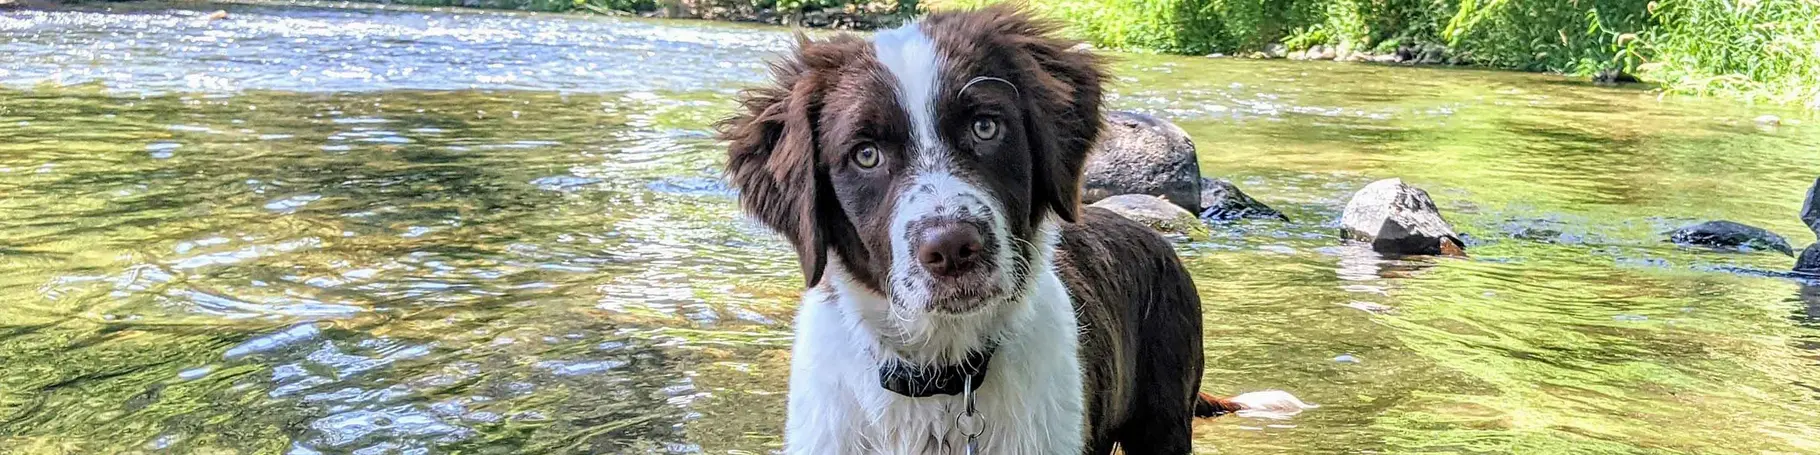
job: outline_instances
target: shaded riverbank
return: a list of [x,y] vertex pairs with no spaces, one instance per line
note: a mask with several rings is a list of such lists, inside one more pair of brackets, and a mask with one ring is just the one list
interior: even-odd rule
[[[799,276],[790,248],[740,217],[719,175],[723,152],[709,125],[732,110],[731,95],[764,77],[763,57],[790,45],[788,30],[697,22],[460,10],[139,3],[0,15],[0,153],[0,401],[0,454],[177,453],[763,453],[777,448]],[[1175,121],[1198,144],[1202,174],[1229,179],[1294,220],[1246,220],[1212,226],[1212,237],[1178,244],[1206,303],[1207,390],[1285,389],[1324,407],[1283,422],[1226,417],[1197,426],[1200,453],[1805,453],[1820,450],[1820,283],[1782,278],[1793,258],[1684,248],[1665,241],[1665,232],[1700,219],[1733,219],[1796,238],[1809,230],[1794,214],[1819,172],[1820,127],[1794,111],[1604,87],[1541,74],[1445,68],[1118,54],[1110,105]],[[1470,245],[1471,259],[1391,259],[1340,243],[1336,221],[1353,191],[1387,176],[1427,189]],[[1774,126],[1753,121],[1766,113],[1790,120]],[[229,20],[198,20],[225,7]]]

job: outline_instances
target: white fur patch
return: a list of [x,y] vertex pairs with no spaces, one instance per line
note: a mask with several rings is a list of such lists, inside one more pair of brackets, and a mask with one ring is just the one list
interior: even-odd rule
[[[964,404],[959,396],[908,398],[881,388],[877,374],[884,348],[859,309],[884,305],[877,296],[856,290],[840,264],[830,264],[831,286],[817,288],[805,296],[797,316],[786,429],[786,454],[844,454],[942,455],[960,453],[967,440],[956,428],[955,419]],[[1074,455],[1082,452],[1086,428],[1082,373],[1078,356],[1077,324],[1072,301],[1053,269],[1046,266],[1054,250],[1041,247],[1044,267],[1034,271],[1034,284],[1018,300],[1014,312],[998,323],[1015,329],[1000,342],[986,380],[977,392],[974,404],[987,423],[980,441],[980,453],[1014,455]],[[1049,223],[1044,243],[1052,246],[1055,231]]]
[[895,79],[898,102],[907,111],[912,125],[913,139],[918,147],[939,147],[940,141],[935,129],[935,112],[940,76],[945,67],[945,63],[932,42],[923,32],[919,23],[910,23],[898,28],[878,33],[874,38],[874,46],[877,59]]

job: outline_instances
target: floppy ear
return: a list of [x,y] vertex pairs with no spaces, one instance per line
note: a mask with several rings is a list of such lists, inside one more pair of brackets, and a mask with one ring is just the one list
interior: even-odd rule
[[819,106],[824,84],[804,60],[816,44],[800,38],[795,57],[772,63],[774,85],[745,91],[740,101],[744,112],[719,123],[720,138],[729,142],[726,173],[732,185],[739,190],[739,199],[743,210],[789,240],[796,250],[807,286],[812,287],[819,283],[827,263],[827,233],[822,221],[832,207],[818,207],[818,195],[829,194],[825,170],[819,169],[815,142],[814,107]]
[[[1046,204],[1065,221],[1074,222],[1079,217],[1082,171],[1089,152],[1096,144],[1103,129],[1101,84],[1105,77],[1100,59],[1093,54],[1071,50],[1076,42],[1054,38],[1058,26],[1050,22],[1034,19],[1009,7],[993,7],[984,11],[1001,15],[999,30],[1009,36],[1014,50],[1029,58],[1018,66],[1026,66],[1024,86],[1031,87],[1025,97],[1030,112],[1025,117],[1033,153],[1034,173],[1033,190],[1038,206]],[[1042,211],[1036,210],[1032,216],[1042,217]]]

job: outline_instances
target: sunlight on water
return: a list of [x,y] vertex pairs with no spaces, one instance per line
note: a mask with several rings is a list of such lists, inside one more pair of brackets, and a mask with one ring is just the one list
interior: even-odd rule
[[99,83],[120,92],[214,92],[256,89],[308,92],[366,91],[403,89],[680,90],[712,88],[762,72],[761,56],[787,47],[791,38],[782,32],[732,28],[672,27],[641,21],[465,11],[455,13],[412,10],[296,8],[234,6],[229,20],[209,21],[205,17],[214,5],[175,10],[163,5],[124,4],[106,9],[9,13],[0,24],[0,46],[11,54],[3,80],[14,85]]
[[[733,109],[732,91],[763,79],[763,57],[789,46],[786,31],[698,23],[414,9],[229,6],[229,20],[202,22],[203,10],[152,3],[0,15],[0,180],[0,453],[766,453],[779,447],[792,314],[801,281],[790,249],[737,212],[710,125]],[[1811,238],[1794,214],[1820,167],[1820,128],[1788,111],[1780,128],[1751,122],[1765,110],[1570,82],[1549,76],[1464,70],[1119,55],[1113,105],[1175,119],[1199,144],[1204,174],[1228,178],[1295,221],[1219,224],[1210,240],[1179,244],[1207,305],[1207,390],[1222,393],[1282,388],[1322,407],[1285,421],[1229,417],[1197,425],[1202,453],[1820,453],[1820,284],[1784,277],[1786,256],[1684,249],[1662,242],[1662,232],[1693,221],[1724,218],[1769,228],[1804,246]],[[1427,188],[1472,246],[1472,259],[1388,259],[1338,240],[1335,221],[1352,190],[1390,176]]]

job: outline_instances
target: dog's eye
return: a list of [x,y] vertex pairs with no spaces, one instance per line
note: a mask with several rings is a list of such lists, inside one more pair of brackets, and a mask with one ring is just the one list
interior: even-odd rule
[[972,124],[972,133],[976,140],[983,141],[989,141],[998,138],[1000,131],[1000,124],[996,119],[988,117],[977,117]]
[[875,167],[880,164],[881,156],[875,145],[871,144],[864,144],[856,148],[852,156],[855,164],[862,168],[870,169]]

